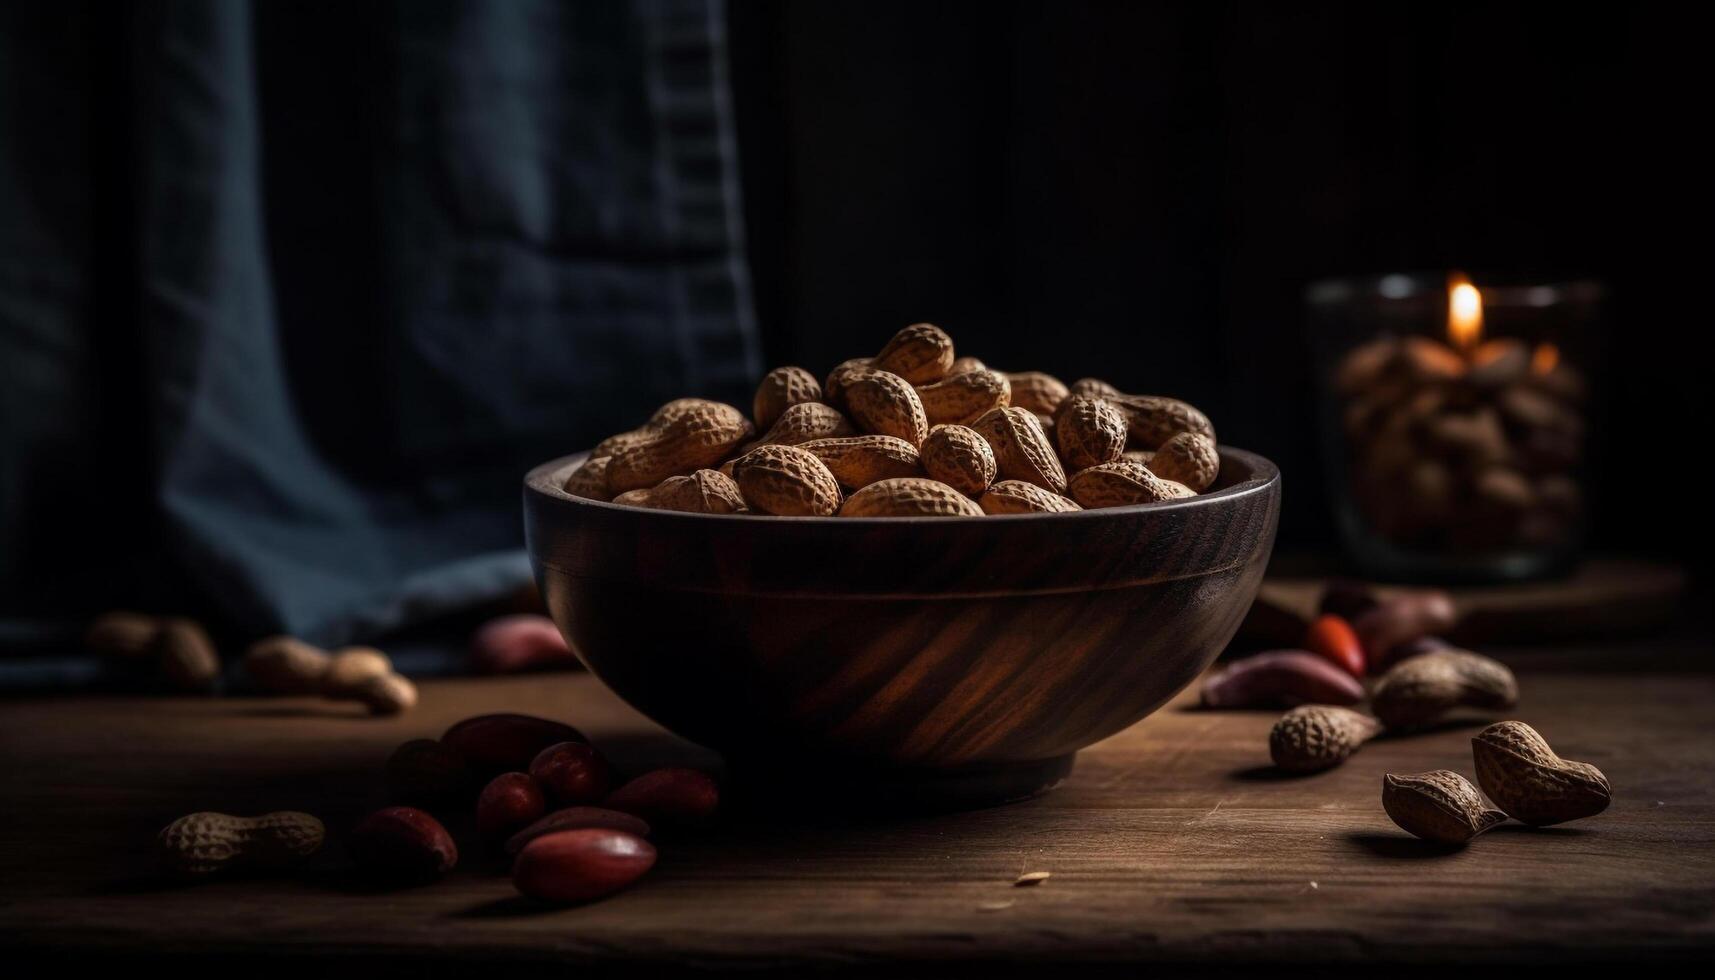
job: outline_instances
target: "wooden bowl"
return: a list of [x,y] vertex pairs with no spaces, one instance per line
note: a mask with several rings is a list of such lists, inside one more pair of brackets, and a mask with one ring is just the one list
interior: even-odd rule
[[885,806],[974,805],[1033,795],[1064,779],[1075,752],[1144,718],[1198,676],[1230,640],[1256,594],[1275,537],[1280,492],[1278,468],[1257,454],[1223,447],[1221,474],[1211,491],[1190,499],[1064,514],[955,518],[791,518],[650,511],[573,497],[558,489],[586,453],[542,464],[527,475],[524,497],[527,546],[549,611],[582,661],[624,700],[671,731],[726,753],[732,777],[754,776],[757,785],[785,779],[797,794],[813,785]]

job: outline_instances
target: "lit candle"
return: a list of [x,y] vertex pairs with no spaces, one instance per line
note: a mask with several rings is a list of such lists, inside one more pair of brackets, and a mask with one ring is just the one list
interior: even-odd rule
[[1451,345],[1469,358],[1481,338],[1483,327],[1483,306],[1480,292],[1464,275],[1456,273],[1449,277],[1449,300],[1448,331]]

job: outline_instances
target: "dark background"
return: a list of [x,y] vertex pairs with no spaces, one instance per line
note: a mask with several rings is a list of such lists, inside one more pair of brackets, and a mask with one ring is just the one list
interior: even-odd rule
[[1611,287],[1592,470],[1596,493],[1595,540],[1600,548],[1692,558],[1710,530],[1710,507],[1658,502],[1701,497],[1711,475],[1702,432],[1710,415],[1705,333],[1712,253],[1709,59],[1682,7],[1479,4],[798,3],[740,1],[731,6],[733,68],[756,299],[769,363],[800,363],[818,372],[874,346],[897,326],[925,318],[948,328],[962,349],[1004,369],[1105,376],[1125,389],[1181,395],[1209,411],[1225,441],[1268,453],[1287,474],[1281,546],[1301,550],[1334,540],[1318,451],[1303,288],[1321,276],[1457,267],[1509,275],[1599,278]]

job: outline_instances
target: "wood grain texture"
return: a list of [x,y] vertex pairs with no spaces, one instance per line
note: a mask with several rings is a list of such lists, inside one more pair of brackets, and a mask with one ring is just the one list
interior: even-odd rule
[[[766,965],[944,973],[950,963],[985,964],[990,975],[1076,963],[1192,962],[1229,969],[1263,961],[1331,965],[1387,961],[1549,962],[1707,958],[1715,948],[1715,681],[1707,674],[1577,672],[1577,664],[1624,662],[1647,670],[1649,650],[1623,649],[1610,658],[1516,659],[1525,695],[1518,711],[1567,755],[1599,764],[1616,786],[1609,812],[1559,829],[1498,828],[1456,854],[1429,849],[1392,826],[1378,805],[1381,773],[1469,767],[1471,726],[1369,744],[1344,767],[1313,777],[1278,779],[1268,769],[1266,734],[1276,714],[1193,710],[1190,695],[1083,753],[1073,777],[1055,794],[1002,808],[844,826],[776,816],[730,819],[708,837],[664,843],[659,866],[633,890],[589,907],[547,910],[528,907],[456,823],[466,861],[443,883],[375,894],[349,880],[342,837],[362,813],[381,802],[375,777],[392,746],[475,713],[504,710],[545,714],[576,723],[627,769],[667,763],[709,765],[709,754],[665,735],[584,674],[424,683],[420,708],[398,719],[373,719],[322,701],[87,699],[8,703],[0,713],[0,938],[41,955],[169,956],[261,966],[336,958],[356,967],[455,973],[516,963],[653,976],[660,967]],[[198,808],[253,813],[293,807],[326,820],[330,847],[300,876],[173,887],[147,873],[154,833],[173,818]],[[1054,875],[1033,889],[1012,887],[1017,874],[1037,869]]]
[[[1272,545],[1279,507],[1279,473],[1260,456],[1227,449],[1224,481],[1209,495],[1167,504],[1070,513],[934,519],[712,519],[610,506],[559,491],[569,459],[537,470],[526,489],[526,530],[547,606],[584,662],[625,700],[662,725],[751,765],[837,771],[843,783],[877,770],[908,769],[921,781],[1056,760],[1126,727],[1165,702],[1206,668],[1234,633],[1257,588]],[[1043,780],[1020,769],[1021,785],[995,789],[1004,799],[1046,788]]]

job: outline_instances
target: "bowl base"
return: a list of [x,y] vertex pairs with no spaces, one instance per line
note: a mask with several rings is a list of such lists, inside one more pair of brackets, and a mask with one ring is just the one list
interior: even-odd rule
[[1057,787],[1072,772],[1075,752],[1049,759],[948,769],[862,769],[830,765],[825,761],[790,765],[734,758],[728,760],[727,798],[739,809],[752,806],[776,809],[782,806],[827,814],[945,812],[995,806],[1036,797]]

